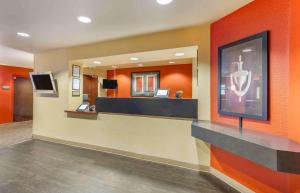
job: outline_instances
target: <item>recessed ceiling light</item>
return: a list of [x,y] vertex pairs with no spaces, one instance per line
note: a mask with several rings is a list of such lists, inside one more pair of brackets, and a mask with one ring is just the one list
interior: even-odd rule
[[17,35],[23,37],[29,38],[30,36],[30,34],[22,32],[17,32]]
[[142,64],[138,64],[139,67],[142,67],[144,65]]
[[180,53],[176,53],[175,56],[180,57],[180,56],[184,56],[185,54],[181,52]]
[[157,4],[158,3],[162,5],[166,5],[169,4],[174,0],[157,0]]
[[130,60],[133,61],[138,61],[140,59],[136,57],[131,57]]
[[92,63],[97,64],[101,64],[101,61],[95,61]]
[[83,23],[91,23],[92,22],[91,18],[84,16],[80,16],[76,19],[79,19],[77,20]]
[[168,62],[171,64],[175,64],[175,62],[173,61]]

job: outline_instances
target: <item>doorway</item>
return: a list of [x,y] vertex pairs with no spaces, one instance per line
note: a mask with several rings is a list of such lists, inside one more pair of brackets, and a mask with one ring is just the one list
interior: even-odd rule
[[87,75],[83,75],[83,94],[88,94],[88,100],[91,106],[96,104],[96,100],[98,96],[98,77],[96,76]]
[[33,119],[33,94],[32,85],[30,79],[21,77],[15,77],[14,80],[14,106],[13,117],[13,121],[16,122],[28,121]]

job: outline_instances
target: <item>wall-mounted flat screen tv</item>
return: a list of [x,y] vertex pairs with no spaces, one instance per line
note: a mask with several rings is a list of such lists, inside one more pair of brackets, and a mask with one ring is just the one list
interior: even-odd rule
[[53,76],[51,72],[34,72],[30,73],[30,76],[32,83],[34,91],[35,91],[38,93],[52,94],[56,94],[56,88]]
[[116,89],[118,86],[117,80],[103,79],[103,89]]

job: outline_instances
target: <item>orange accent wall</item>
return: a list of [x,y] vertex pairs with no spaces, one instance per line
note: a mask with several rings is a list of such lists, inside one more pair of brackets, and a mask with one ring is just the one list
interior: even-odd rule
[[[118,69],[115,71],[118,82],[118,87],[116,97],[131,97],[130,89],[131,87],[131,73],[134,72],[160,71],[160,88],[170,88],[170,97],[175,98],[176,91],[180,90],[184,90],[183,98],[192,98],[192,64],[180,64],[178,65],[156,66],[150,67],[130,68]],[[107,77],[114,80],[114,70],[109,70],[111,71],[107,71]],[[108,96],[113,96],[113,90],[108,91]]]
[[[238,119],[219,115],[217,109],[217,88],[218,56],[218,47],[223,45],[240,39],[266,30],[270,31],[270,87],[269,94],[270,108],[269,110],[270,120],[265,122],[261,121],[247,120],[244,121],[244,127],[287,137],[289,137],[299,142],[300,129],[299,125],[299,105],[300,91],[299,87],[300,81],[299,77],[300,71],[299,65],[300,59],[299,31],[299,12],[295,11],[291,11],[291,6],[295,8],[297,2],[297,10],[299,9],[300,3],[295,0],[256,0],[211,25],[211,102],[211,115],[212,121],[229,124],[238,125]],[[211,146],[211,165],[216,169],[236,180],[258,193],[291,193],[300,192],[300,175],[294,175],[276,172],[266,168],[216,147]],[[298,122],[290,123],[291,116],[295,117]],[[292,21],[298,25],[291,25],[290,20],[292,16]],[[291,2],[295,1],[295,7]],[[290,98],[291,94],[296,96]],[[296,51],[297,55],[293,55]]]
[[291,0],[291,23],[290,28],[291,32],[290,43],[290,71],[289,88],[290,86],[289,93],[289,102],[288,109],[289,125],[288,124],[289,131],[289,137],[296,141],[300,142],[300,121],[299,117],[300,113],[300,42],[299,38],[300,32],[300,0]]
[[[32,69],[16,67],[4,66],[0,65],[0,124],[4,123],[8,123],[13,121],[13,113],[14,105],[13,107],[14,101],[13,103],[14,97],[14,83],[13,78],[17,76],[28,78],[29,78],[29,74],[32,70]],[[2,90],[2,85],[8,85],[10,86],[10,90]]]
[[[300,0],[291,0],[291,4],[290,27],[291,32],[290,33],[290,65],[289,93],[288,116],[288,134],[290,138],[300,143],[300,121],[299,117],[300,113],[300,59],[300,40],[299,36],[300,32]],[[300,192],[300,177],[296,178],[294,177],[290,177],[290,185],[293,190]]]

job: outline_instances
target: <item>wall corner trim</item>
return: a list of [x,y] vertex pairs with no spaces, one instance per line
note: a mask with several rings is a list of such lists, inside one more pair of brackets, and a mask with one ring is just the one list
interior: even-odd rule
[[240,183],[219,171],[211,167],[210,166],[209,173],[211,174],[227,184],[236,190],[242,193],[256,193],[247,187],[241,184]]

